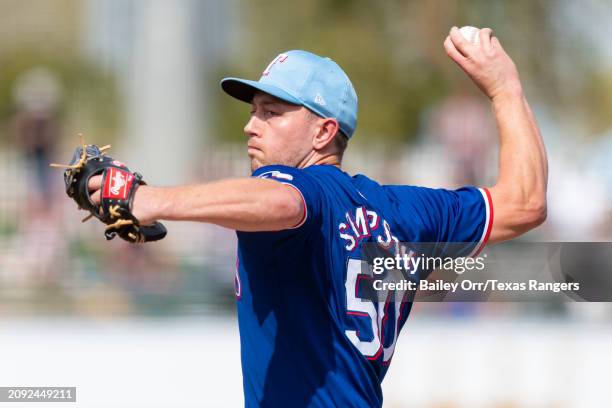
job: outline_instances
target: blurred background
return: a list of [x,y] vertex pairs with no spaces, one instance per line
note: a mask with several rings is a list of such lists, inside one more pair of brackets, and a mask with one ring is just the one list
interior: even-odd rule
[[[233,284],[236,242],[234,232],[205,224],[168,223],[169,237],[158,243],[135,247],[117,239],[107,243],[98,222],[80,223],[83,214],[65,195],[61,171],[47,167],[49,162],[68,162],[82,132],[87,143],[114,145],[110,154],[142,173],[151,185],[204,182],[225,177],[250,175],[243,131],[249,107],[226,96],[217,84],[224,75],[257,78],[270,60],[282,51],[299,48],[334,58],[350,76],[360,98],[359,124],[343,161],[346,172],[365,174],[381,182],[453,188],[468,184],[489,186],[495,183],[498,149],[495,121],[488,101],[444,52],[442,43],[452,25],[491,26],[519,68],[525,91],[539,122],[549,154],[549,216],[544,225],[520,239],[527,241],[610,241],[612,237],[612,57],[612,3],[603,0],[469,1],[266,0],[0,0],[0,368],[0,386],[78,386],[77,406],[166,407],[241,406],[242,390]],[[405,327],[384,385],[386,407],[609,407],[606,374],[612,363],[612,307],[605,303],[439,303],[419,303]]]

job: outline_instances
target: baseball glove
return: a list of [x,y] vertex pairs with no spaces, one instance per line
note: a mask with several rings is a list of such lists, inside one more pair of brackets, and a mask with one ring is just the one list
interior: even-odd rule
[[[105,236],[108,240],[112,239],[117,235],[127,241],[134,243],[140,243],[159,240],[165,237],[167,230],[159,221],[147,226],[141,225],[137,218],[131,212],[134,195],[138,187],[145,183],[139,173],[130,171],[125,165],[104,153],[110,146],[99,147],[95,145],[83,145],[75,149],[72,159],[68,165],[62,165],[52,164],[52,166],[66,168],[64,175],[67,195],[73,199],[80,208],[91,213],[82,221],[86,221],[93,216],[106,224]],[[88,185],[90,178],[97,175],[102,175],[100,205],[92,203]]]

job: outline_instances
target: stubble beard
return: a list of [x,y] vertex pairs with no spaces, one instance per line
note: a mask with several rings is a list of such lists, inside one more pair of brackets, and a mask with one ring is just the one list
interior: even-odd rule
[[251,168],[251,172],[255,172],[258,169],[265,166],[274,165],[282,165],[290,167],[296,167],[296,164],[293,163],[288,160],[284,160],[280,159],[275,161],[267,162],[261,161],[255,158],[251,158],[251,162],[250,166]]

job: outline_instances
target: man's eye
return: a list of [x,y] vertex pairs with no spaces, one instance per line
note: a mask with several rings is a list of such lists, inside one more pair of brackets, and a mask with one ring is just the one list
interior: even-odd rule
[[275,111],[270,110],[266,110],[266,114],[270,116],[275,116],[279,114]]

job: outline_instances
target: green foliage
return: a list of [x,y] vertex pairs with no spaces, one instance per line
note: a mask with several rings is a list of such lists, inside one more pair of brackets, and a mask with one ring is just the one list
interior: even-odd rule
[[588,81],[583,89],[581,94],[576,95],[576,100],[579,100],[587,113],[585,120],[589,125],[589,129],[592,133],[597,134],[605,133],[608,129],[612,128],[612,70],[596,72],[593,76],[588,78]]

